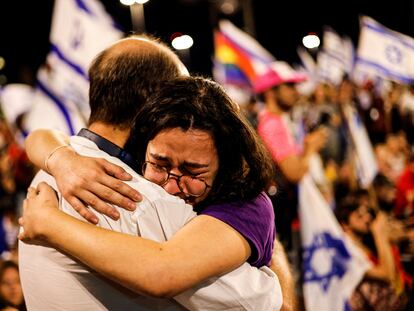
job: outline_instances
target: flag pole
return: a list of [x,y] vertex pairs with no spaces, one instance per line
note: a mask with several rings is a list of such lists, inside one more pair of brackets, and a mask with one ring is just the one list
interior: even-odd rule
[[252,1],[250,0],[242,0],[241,2],[243,15],[244,25],[244,30],[252,36],[255,37],[256,35],[255,25],[254,18]]
[[145,32],[145,23],[144,8],[143,4],[135,2],[134,4],[130,5],[131,19],[132,23],[133,31],[137,33],[141,33]]

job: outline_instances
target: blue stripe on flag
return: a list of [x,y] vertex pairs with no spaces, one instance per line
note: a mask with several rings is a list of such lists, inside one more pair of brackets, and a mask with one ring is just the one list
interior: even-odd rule
[[75,0],[75,2],[79,8],[80,9],[82,10],[88,14],[94,16],[94,13],[91,11],[89,9],[86,4],[85,4],[83,0]]
[[404,76],[401,75],[389,70],[382,66],[377,64],[377,63],[364,59],[360,57],[357,57],[356,62],[357,63],[359,63],[373,67],[380,71],[389,77],[396,79],[404,83],[409,84],[413,83],[414,82],[414,78],[411,78]]
[[28,138],[26,137],[30,134],[29,133],[23,126],[21,127],[20,128],[20,133],[22,134],[23,138]]
[[70,132],[70,135],[74,135],[75,131],[73,127],[70,115],[68,111],[63,102],[50,91],[42,82],[38,80],[37,83],[37,87],[54,102],[59,109],[63,115],[65,119]]
[[[94,12],[91,11],[83,0],[75,0],[75,2],[80,10],[81,10],[92,16],[96,16]],[[112,21],[112,26],[116,29],[123,32],[124,30],[121,25],[117,23],[113,20]]]
[[388,29],[384,26],[368,22],[362,22],[363,26],[369,28],[369,29],[386,36],[396,41],[409,48],[414,50],[414,45],[408,42],[399,36],[401,36],[404,34],[397,34],[393,33],[393,31]]
[[53,44],[51,44],[51,52],[56,54],[61,60],[75,71],[85,78],[88,82],[89,80],[88,74],[80,67],[80,66],[73,62],[64,55],[57,45]]

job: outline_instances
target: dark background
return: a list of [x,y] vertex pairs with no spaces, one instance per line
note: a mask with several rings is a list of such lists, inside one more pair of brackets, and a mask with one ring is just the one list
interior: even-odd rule
[[[387,1],[323,1],[319,0],[309,1],[280,1],[250,0],[253,27],[246,27],[244,16],[243,4],[250,1],[240,0],[239,8],[233,15],[225,15],[219,11],[220,0],[150,0],[145,6],[145,16],[147,32],[157,36],[169,43],[173,33],[179,32],[191,35],[195,41],[190,51],[190,61],[187,65],[192,73],[211,75],[211,61],[213,52],[212,30],[220,17],[226,17],[239,27],[253,32],[260,43],[278,59],[294,63],[299,61],[295,50],[301,43],[302,37],[312,31],[322,36],[323,25],[329,25],[340,34],[350,36],[356,46],[358,40],[359,28],[358,16],[361,14],[369,16],[392,29],[414,37],[414,1],[401,0]],[[6,66],[0,71],[0,75],[6,76],[8,83],[17,82],[33,83],[38,66],[43,63],[49,48],[48,40],[54,0],[43,0],[39,1],[27,0],[18,1],[12,0],[2,0],[0,4],[0,54],[6,61]],[[129,8],[123,5],[117,0],[101,0],[116,22],[127,32],[132,29]]]

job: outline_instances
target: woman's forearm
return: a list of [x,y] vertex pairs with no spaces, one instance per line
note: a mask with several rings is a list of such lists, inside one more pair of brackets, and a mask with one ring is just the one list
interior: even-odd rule
[[[165,282],[168,277],[163,271],[173,271],[174,267],[170,267],[168,262],[162,254],[165,250],[163,244],[137,237],[106,230],[80,221],[57,210],[56,215],[44,231],[43,238],[53,246],[75,257],[99,273],[120,284],[138,293],[158,297],[174,296],[176,292],[169,292],[168,289],[175,286],[171,284],[174,280],[168,280],[170,284],[166,286]],[[179,283],[176,287],[180,289]]]
[[281,243],[276,239],[274,241],[274,248],[272,258],[272,262],[270,268],[277,276],[281,285],[283,300],[281,311],[292,311],[296,310],[295,284],[293,276],[289,262],[287,256],[283,247]]
[[387,235],[380,232],[373,232],[374,242],[375,240],[375,245],[377,249],[378,257],[379,264],[377,268],[381,270],[388,281],[392,283],[396,281],[396,268],[393,256],[391,245]]
[[[202,217],[198,217],[192,221],[195,225],[187,225],[169,241],[163,243],[159,243],[142,238],[119,233],[107,230],[82,222],[56,210],[57,216],[49,219],[53,220],[42,232],[44,239],[55,247],[75,257],[99,273],[132,290],[139,293],[156,297],[172,297],[210,277],[219,275],[233,270],[243,263],[251,253],[247,243],[238,244],[239,234],[229,230],[227,226],[222,224],[216,225],[219,220],[211,219],[206,220]],[[215,238],[214,233],[220,237]]]
[[26,152],[28,156],[32,163],[46,171],[45,162],[51,153],[51,152],[60,146],[65,146],[69,144],[69,139],[67,135],[63,133],[58,131],[42,129],[38,129],[29,134],[25,141]]

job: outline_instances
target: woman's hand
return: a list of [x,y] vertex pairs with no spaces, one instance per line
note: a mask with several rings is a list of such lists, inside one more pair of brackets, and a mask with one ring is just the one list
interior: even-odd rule
[[58,200],[55,192],[47,183],[41,182],[37,188],[29,187],[27,197],[24,201],[23,206],[23,216],[19,218],[19,223],[23,228],[19,235],[19,239],[25,241],[43,240],[47,234],[47,227],[49,223],[53,222],[53,215],[59,213],[58,204]]
[[133,178],[124,169],[103,159],[80,156],[69,147],[61,149],[48,159],[48,167],[51,174],[55,177],[58,188],[62,195],[75,210],[83,217],[87,220],[96,224],[99,219],[86,207],[89,205],[97,211],[110,217],[116,220],[119,218],[119,213],[111,206],[107,202],[111,203],[129,210],[135,210],[137,202],[142,200],[141,194],[123,182]]

